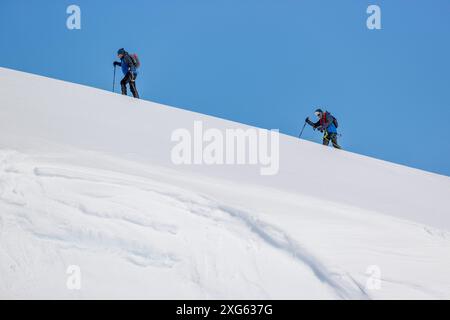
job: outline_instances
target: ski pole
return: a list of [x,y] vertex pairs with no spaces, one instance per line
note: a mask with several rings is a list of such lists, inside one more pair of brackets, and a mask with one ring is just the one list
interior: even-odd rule
[[304,124],[304,125],[299,135],[299,137],[300,139],[305,128],[307,123],[306,124],[306,120]]
[[115,92],[115,85],[116,71],[116,67],[114,64],[114,69],[113,84],[113,92]]

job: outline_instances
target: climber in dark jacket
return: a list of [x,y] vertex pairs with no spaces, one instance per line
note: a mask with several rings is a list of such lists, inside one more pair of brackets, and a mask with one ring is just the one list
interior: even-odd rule
[[335,119],[330,113],[326,111],[324,112],[320,109],[315,109],[315,115],[320,119],[316,122],[312,122],[309,117],[304,120],[314,128],[324,133],[323,140],[323,145],[328,145],[331,140],[333,147],[338,148],[336,149],[341,149],[337,141],[337,129]]
[[125,77],[121,81],[121,89],[123,95],[127,95],[127,84],[129,84],[132,93],[134,98],[140,98],[137,90],[135,81],[138,73],[135,66],[132,57],[122,48],[117,51],[118,57],[121,61],[120,62],[114,61],[113,66],[121,66],[122,71]]

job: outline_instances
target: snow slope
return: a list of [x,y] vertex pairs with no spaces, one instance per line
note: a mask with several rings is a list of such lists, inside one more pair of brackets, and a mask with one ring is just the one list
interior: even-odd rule
[[[82,298],[221,299],[387,299],[450,298],[450,178],[342,151],[333,150],[313,143],[280,135],[280,172],[273,176],[260,176],[258,167],[247,165],[173,165],[170,159],[172,131],[179,128],[192,129],[194,120],[202,120],[208,128],[249,128],[244,125],[74,84],[0,68],[0,298],[53,298],[76,299]],[[79,266],[81,273],[81,289],[68,290],[68,266]],[[369,273],[379,271],[375,278]]]

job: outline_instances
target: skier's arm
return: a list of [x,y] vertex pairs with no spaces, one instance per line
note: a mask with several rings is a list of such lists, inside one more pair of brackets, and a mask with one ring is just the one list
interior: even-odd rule
[[319,121],[315,123],[310,120],[309,117],[305,119],[306,124],[307,123],[314,128],[317,128],[319,126],[320,122],[321,121]]
[[121,62],[114,61],[113,64],[115,66],[121,66]]

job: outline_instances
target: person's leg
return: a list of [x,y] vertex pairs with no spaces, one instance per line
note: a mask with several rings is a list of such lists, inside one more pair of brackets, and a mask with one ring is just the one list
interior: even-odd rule
[[333,147],[338,149],[342,149],[340,145],[338,144],[337,139],[337,133],[336,135],[335,133],[331,135],[331,139]]
[[323,145],[328,146],[329,144],[329,137],[327,132],[325,132],[323,138]]
[[121,83],[120,81],[121,87],[122,95],[127,95],[127,88],[126,86],[127,84],[130,80],[129,73],[127,73],[121,81]]
[[132,75],[130,81],[130,89],[133,95],[133,97],[139,99],[139,95],[136,87],[136,81],[135,83],[136,77],[138,75]]

